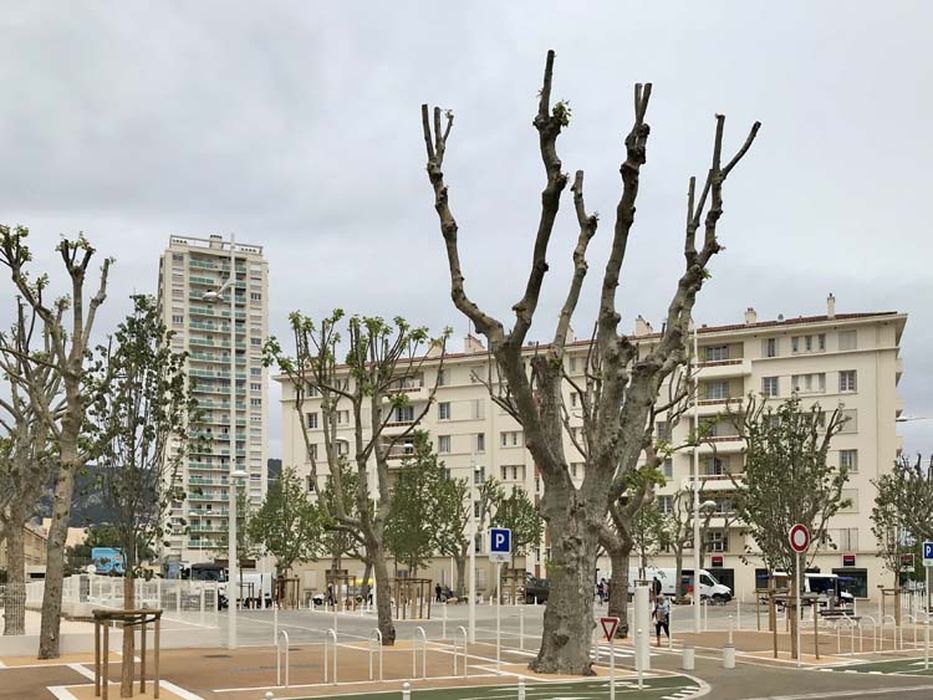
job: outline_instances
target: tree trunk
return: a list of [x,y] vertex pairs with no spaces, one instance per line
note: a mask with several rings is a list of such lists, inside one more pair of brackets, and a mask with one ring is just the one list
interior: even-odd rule
[[[123,631],[120,698],[129,698],[133,696],[133,681],[135,662],[135,627],[124,626]],[[129,561],[126,561],[123,581],[124,605],[124,610],[131,610],[135,608],[135,580],[132,573],[132,568]]]
[[628,593],[629,577],[630,547],[619,547],[609,551],[611,563],[611,574],[608,607],[608,616],[617,617],[620,621],[616,631],[616,638],[623,639],[627,637],[629,629],[629,622],[627,617],[628,607]]
[[25,540],[23,528],[24,524],[18,516],[15,508],[11,508],[11,519],[6,529],[7,557],[7,582],[4,592],[4,635],[25,635]]
[[682,579],[683,567],[683,550],[680,546],[675,549],[675,601],[678,605],[683,603]]
[[465,549],[461,549],[459,556],[455,556],[456,576],[456,596],[458,601],[462,601],[465,595],[466,555]]
[[372,565],[371,561],[367,559],[368,560],[364,560],[364,567],[363,580],[360,591],[363,604],[365,604],[368,600],[370,589],[369,581],[372,576]]
[[396,632],[392,617],[391,595],[392,595],[388,569],[383,551],[379,545],[371,542],[368,546],[375,576],[376,592],[377,624],[382,636],[383,646],[393,646],[396,638]]
[[78,464],[76,441],[66,438],[68,419],[67,415],[63,421],[61,443],[62,459],[56,480],[51,521],[49,528],[47,546],[47,563],[42,604],[38,659],[58,658],[60,654],[60,631],[64,570],[64,558],[71,503],[74,487],[74,477]]
[[574,675],[594,675],[589,656],[592,631],[594,627],[592,582],[595,576],[599,525],[587,522],[586,508],[581,506],[571,509],[566,501],[561,507],[560,502],[570,495],[553,493],[549,494],[556,507],[548,509],[551,550],[549,569],[551,573],[549,598],[544,615],[544,633],[538,655],[529,665],[532,670],[541,673],[560,673]]

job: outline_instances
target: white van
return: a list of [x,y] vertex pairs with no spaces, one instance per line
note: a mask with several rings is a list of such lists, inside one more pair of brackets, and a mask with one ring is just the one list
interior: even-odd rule
[[[854,606],[854,596],[843,588],[840,578],[836,573],[804,573],[804,593],[817,594],[819,602],[821,607]],[[781,585],[788,585],[789,574],[779,570],[773,574],[774,578],[781,581]],[[809,604],[805,597],[804,604]]]
[[[644,579],[639,574],[639,568],[630,568],[629,575],[629,593],[633,594],[636,580],[646,580],[651,582],[656,578],[661,582],[661,592],[666,596],[676,596],[676,569],[670,568],[647,567],[644,573]],[[701,599],[707,598],[715,601],[728,602],[733,596],[733,592],[729,587],[719,583],[706,569],[700,569],[700,591]],[[682,577],[689,579],[693,579],[693,568],[683,568]]]

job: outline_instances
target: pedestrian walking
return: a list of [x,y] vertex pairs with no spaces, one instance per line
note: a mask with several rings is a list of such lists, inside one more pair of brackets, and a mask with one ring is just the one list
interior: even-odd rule
[[661,592],[656,598],[653,616],[655,621],[657,646],[661,647],[661,630],[663,629],[667,638],[670,639],[670,629],[669,625],[670,615],[670,604]]

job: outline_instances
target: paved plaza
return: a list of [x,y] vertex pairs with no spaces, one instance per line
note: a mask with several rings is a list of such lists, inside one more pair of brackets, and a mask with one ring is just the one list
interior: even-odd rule
[[[758,630],[756,613],[735,603],[703,610],[702,632],[694,634],[691,608],[676,608],[673,613],[673,641],[651,646],[650,671],[644,672],[639,690],[632,640],[619,640],[612,646],[595,638],[591,651],[596,678],[538,676],[526,668],[539,646],[544,606],[477,606],[476,643],[462,647],[468,618],[466,605],[436,606],[432,620],[397,620],[397,640],[394,647],[380,647],[374,642],[375,617],[368,611],[334,612],[315,610],[243,610],[238,614],[238,643],[235,649],[225,648],[227,614],[167,620],[168,631],[200,640],[197,648],[163,648],[161,660],[162,698],[259,700],[271,691],[274,698],[401,698],[403,683],[410,683],[414,700],[501,700],[518,697],[518,682],[524,682],[526,699],[607,698],[610,652],[615,658],[616,696],[676,700],[706,696],[724,700],[801,699],[901,696],[908,699],[933,697],[933,674],[923,669],[923,644],[914,642],[915,628],[862,630],[859,638],[851,627],[822,626],[819,631],[820,658],[814,654],[812,630],[802,634],[802,669],[789,656],[789,638],[779,620],[778,658],[773,657],[772,634]],[[93,697],[93,653],[76,653],[53,662],[37,662],[31,657],[0,658],[0,698],[55,698],[70,700]],[[722,649],[731,637],[736,647],[737,668],[723,669]],[[695,668],[687,672],[681,668],[684,644],[695,648]],[[118,651],[111,651],[110,678],[118,678],[120,662]],[[336,637],[336,684],[335,672],[332,638]],[[115,683],[110,697],[118,697]],[[497,645],[497,614],[500,619]]]

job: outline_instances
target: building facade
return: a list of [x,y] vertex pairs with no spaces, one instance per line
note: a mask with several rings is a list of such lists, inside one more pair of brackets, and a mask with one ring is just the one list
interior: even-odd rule
[[[850,588],[864,598],[876,594],[884,572],[870,528],[870,517],[875,491],[872,481],[891,467],[900,449],[895,420],[903,408],[895,390],[901,375],[899,344],[907,316],[896,313],[835,314],[835,300],[830,296],[825,315],[763,321],[749,308],[742,324],[697,328],[698,357],[696,409],[691,406],[675,426],[659,421],[655,428],[659,436],[675,445],[686,443],[695,412],[702,424],[753,392],[776,404],[796,393],[806,408],[817,402],[829,412],[840,405],[848,419],[841,434],[832,441],[830,463],[847,465],[851,473],[844,495],[853,503],[828,524],[834,548],[826,547],[815,557],[814,566],[846,575]],[[536,499],[544,488],[524,444],[521,426],[491,400],[481,380],[490,376],[489,355],[478,339],[467,337],[463,353],[448,353],[440,370],[438,361],[426,363],[423,377],[407,390],[413,408],[393,418],[398,426],[418,415],[436,381],[439,385],[435,400],[420,427],[429,433],[436,450],[454,477],[480,481],[493,475],[507,488],[518,485]],[[698,471],[704,500],[704,566],[742,596],[751,597],[756,578],[755,556],[747,557],[745,536],[731,512],[732,475],[743,473],[743,443],[726,421],[721,421],[697,452]],[[307,398],[303,418],[297,415],[289,382],[283,380],[283,464],[308,472],[301,422],[311,426],[312,442],[323,443],[319,403]],[[691,485],[694,454],[680,449],[663,466],[666,484],[657,490],[662,508],[670,508],[674,493]],[[567,345],[566,369],[571,377],[583,378],[589,341],[576,341]],[[570,477],[579,485],[585,476],[584,460],[568,435],[563,436]],[[523,560],[527,571],[544,576],[549,547],[546,540]],[[476,581],[482,591],[492,583],[484,539],[480,544]],[[451,561],[437,559],[422,574],[446,583],[452,581]],[[650,346],[659,337],[641,317],[631,338],[638,345]],[[579,400],[568,384],[564,392],[572,430],[583,425],[576,407]],[[305,586],[314,587],[326,562],[309,565]],[[651,557],[651,566],[674,567],[674,556],[661,552]],[[609,578],[608,559],[601,559],[597,576]],[[692,550],[686,550],[684,567],[692,567]],[[350,421],[337,428],[350,432]],[[405,453],[404,446],[397,458],[399,465]]]
[[[175,334],[171,340],[174,350],[188,352],[187,369],[189,381],[202,413],[198,425],[190,427],[193,435],[202,438],[189,444],[178,477],[187,497],[172,504],[165,558],[191,563],[226,557],[229,474],[240,469],[248,474],[240,488],[251,502],[258,504],[264,495],[267,471],[267,372],[262,363],[262,345],[268,335],[268,273],[261,246],[240,244],[217,236],[202,238],[172,236],[161,258],[159,268],[159,302],[163,323]],[[235,278],[231,280],[231,259]],[[174,440],[171,449],[180,449]]]
[[[48,535],[45,527],[29,522],[23,526],[25,578],[44,578],[47,561],[47,543]],[[9,576],[8,567],[8,560],[7,543],[5,542],[0,545],[0,573],[5,579]]]

